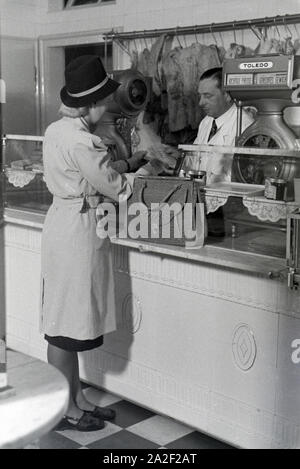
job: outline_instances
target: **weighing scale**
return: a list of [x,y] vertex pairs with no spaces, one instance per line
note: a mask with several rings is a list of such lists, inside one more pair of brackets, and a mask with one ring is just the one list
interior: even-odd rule
[[[238,106],[238,122],[236,146],[257,147],[266,149],[265,156],[243,155],[235,154],[233,162],[232,177],[234,181],[246,183],[264,184],[266,177],[274,177],[284,179],[291,183],[295,177],[300,175],[300,160],[285,156],[284,149],[296,149],[296,142],[297,136],[284,120],[283,115],[285,108],[299,105],[291,100],[295,98],[295,88],[300,85],[297,81],[300,77],[300,56],[273,54],[247,58],[227,59],[223,67],[223,80],[224,90],[229,92]],[[255,122],[241,134],[242,122],[242,109],[247,105],[257,109]],[[268,149],[282,149],[282,152],[278,152],[278,156],[268,156]]]

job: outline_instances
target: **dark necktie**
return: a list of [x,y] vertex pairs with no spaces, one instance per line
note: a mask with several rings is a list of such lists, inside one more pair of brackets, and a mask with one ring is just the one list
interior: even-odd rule
[[215,119],[214,121],[213,119],[212,125],[208,139],[208,143],[211,139],[216,133],[218,129],[216,123]]

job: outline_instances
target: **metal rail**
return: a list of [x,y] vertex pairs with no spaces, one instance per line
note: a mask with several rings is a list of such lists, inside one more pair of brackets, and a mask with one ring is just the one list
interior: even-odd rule
[[275,149],[250,147],[228,146],[215,145],[203,144],[193,144],[189,145],[179,145],[178,148],[186,152],[195,152],[195,156],[197,156],[197,152],[222,153],[226,153],[230,154],[234,153],[243,154],[254,156],[266,156],[283,157],[300,158],[300,151],[295,149],[287,148],[281,148]]
[[37,142],[43,142],[45,137],[41,136],[22,135],[6,134],[5,134],[2,137],[2,141],[3,139],[5,143],[6,140],[30,141]]
[[287,25],[292,24],[300,23],[300,14],[295,14],[291,15],[287,14],[288,15],[279,15],[271,17],[258,18],[254,19],[233,21],[218,23],[213,23],[201,25],[188,26],[168,28],[138,31],[126,32],[116,32],[113,30],[103,34],[104,38],[107,40],[131,40],[141,38],[150,38],[157,37],[164,34],[170,36],[174,36],[194,34],[221,32],[228,31],[246,29],[251,29],[256,34],[255,30],[252,29],[256,27],[281,26],[287,27]]

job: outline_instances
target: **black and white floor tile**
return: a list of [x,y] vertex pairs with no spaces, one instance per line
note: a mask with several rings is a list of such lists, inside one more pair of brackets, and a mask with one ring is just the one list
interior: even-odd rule
[[[218,441],[168,417],[162,416],[120,398],[107,392],[84,385],[84,392],[89,401],[102,407],[108,406],[116,411],[116,419],[112,422],[106,422],[105,428],[99,431],[85,433],[72,430],[58,431],[53,431],[39,440],[26,447],[26,449],[157,449],[161,448],[172,449],[230,449],[231,447],[222,442]],[[24,360],[35,360],[29,357],[9,351],[9,361],[19,364],[24,363]]]
[[84,433],[71,430],[61,431],[54,431],[40,439],[36,444],[41,449],[157,449],[161,448],[174,449],[222,449],[231,448],[228,445],[198,432],[170,418],[158,415],[148,410],[133,404],[103,391],[88,386],[84,391],[89,400],[96,404],[103,407],[108,406],[116,411],[117,416],[114,422],[107,422],[103,430],[94,432]]

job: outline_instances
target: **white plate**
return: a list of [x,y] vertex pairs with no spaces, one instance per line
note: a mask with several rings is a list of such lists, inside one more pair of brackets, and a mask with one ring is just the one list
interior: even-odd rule
[[223,182],[212,184],[205,187],[205,191],[211,193],[226,193],[237,196],[245,196],[254,194],[259,195],[263,195],[265,189],[264,185],[245,184],[241,183],[235,183],[233,182],[229,183]]

